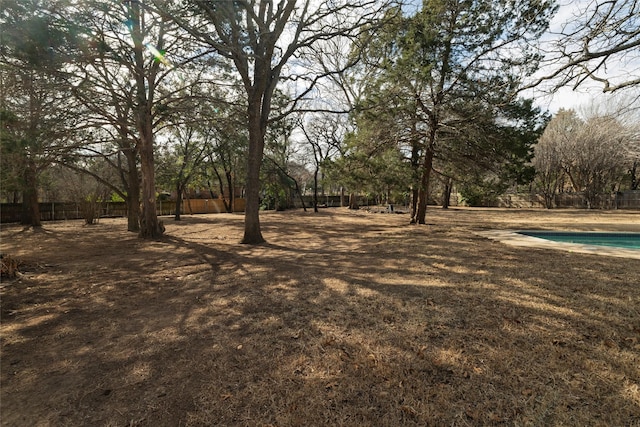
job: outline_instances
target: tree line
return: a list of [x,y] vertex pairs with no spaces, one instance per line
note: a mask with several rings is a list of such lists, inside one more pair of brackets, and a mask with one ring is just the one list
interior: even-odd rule
[[[560,188],[560,171],[589,198],[611,182],[597,186],[550,147],[552,125],[569,113],[562,112],[547,126],[551,117],[519,94],[546,57],[538,46],[557,8],[553,1],[424,0],[420,6],[389,0],[343,0],[324,2],[287,0],[191,1],[127,0],[116,2],[101,0],[7,0],[2,10],[0,129],[3,197],[23,203],[23,223],[39,227],[38,193],[53,180],[71,189],[85,188],[84,201],[112,198],[127,202],[128,229],[144,238],[159,238],[165,229],[155,213],[159,187],[175,191],[179,205],[185,191],[194,183],[223,198],[229,212],[239,188],[246,199],[244,243],[263,243],[258,212],[267,199],[278,205],[288,187],[300,187],[302,176],[309,179],[316,211],[323,185],[341,186],[354,195],[365,192],[381,195],[387,201],[403,198],[411,204],[411,222],[424,224],[433,185],[441,185],[445,207],[454,183],[469,200],[516,185],[535,185],[546,195]],[[626,35],[618,40],[618,49],[584,57],[577,54],[561,73],[554,71],[545,78],[552,79],[601,61],[635,49],[639,35],[629,31],[637,21],[637,5],[631,4],[608,15],[596,14],[585,24],[583,40],[593,40],[598,23],[615,18]],[[626,125],[608,122],[606,129],[624,128],[621,145],[634,176],[637,166],[637,134]],[[635,87],[634,79],[607,84],[606,90]],[[609,144],[613,134],[605,132],[597,143]],[[543,162],[543,158],[563,159],[558,167]],[[572,55],[567,47],[558,45],[565,58]],[[601,74],[589,73],[597,82],[605,82]],[[604,129],[603,122],[588,124]]]
[[625,120],[625,115],[617,109],[613,113],[605,111],[586,112],[584,119],[574,110],[565,110],[561,109],[550,122],[535,147],[532,163],[537,171],[533,183],[535,188],[544,198],[546,208],[554,208],[557,194],[568,191],[581,193],[586,207],[591,208],[597,207],[598,196],[624,190],[638,190],[638,167],[640,163],[640,123],[637,110],[630,121]]

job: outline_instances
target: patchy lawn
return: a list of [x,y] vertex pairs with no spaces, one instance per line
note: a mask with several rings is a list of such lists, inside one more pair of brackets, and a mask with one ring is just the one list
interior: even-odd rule
[[103,219],[98,225],[83,227],[80,221],[45,223],[42,231],[24,230],[16,225],[2,225],[0,251],[22,261],[20,277],[1,282],[1,420],[3,426],[244,426],[559,425],[640,426],[640,264],[637,260],[504,245],[479,236],[474,231],[505,228],[640,231],[640,212],[461,209],[433,209],[428,210],[428,226],[408,226],[408,215],[374,214],[327,208],[318,214],[296,212],[262,214],[263,234],[269,243],[258,246],[240,245],[243,216],[226,214],[187,216],[179,223],[166,218],[167,235],[162,241],[142,241],[126,231],[125,219]]

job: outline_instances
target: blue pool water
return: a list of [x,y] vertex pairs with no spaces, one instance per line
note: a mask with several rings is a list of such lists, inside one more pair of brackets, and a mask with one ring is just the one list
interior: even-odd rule
[[624,248],[640,249],[640,233],[622,232],[615,233],[603,232],[570,232],[548,231],[519,231],[518,233],[523,235],[540,238],[552,241],[604,246],[608,246]]

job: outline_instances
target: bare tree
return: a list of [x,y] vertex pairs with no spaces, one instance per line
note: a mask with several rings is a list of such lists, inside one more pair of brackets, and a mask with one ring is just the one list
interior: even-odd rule
[[246,158],[247,138],[245,134],[237,131],[237,128],[233,128],[227,123],[221,124],[219,121],[214,128],[209,129],[207,136],[209,142],[207,148],[207,160],[204,164],[204,171],[211,196],[214,197],[214,193],[210,177],[212,171],[218,183],[219,190],[226,212],[231,213],[234,211],[235,199],[240,196],[236,194],[236,188],[238,184],[242,182],[239,175],[243,175],[244,165],[242,159]]
[[[97,179],[102,179],[118,194],[124,199],[127,206],[128,231],[139,232],[140,200],[140,180],[138,163],[138,139],[133,116],[133,91],[127,76],[126,67],[110,61],[102,53],[92,58],[85,58],[82,69],[84,74],[80,83],[71,85],[71,92],[90,112],[89,121],[97,128],[93,133],[96,137],[93,142],[96,147],[88,147],[84,154],[93,157],[101,157],[118,172],[116,181],[109,181],[100,176],[93,176]],[[71,158],[64,163],[70,168],[81,171]],[[86,170],[91,175],[95,172]]]
[[303,121],[300,125],[300,127],[313,157],[313,202],[314,212],[318,212],[318,192],[321,179],[321,171],[323,164],[335,154],[339,152],[340,145],[342,144],[346,130],[346,124],[343,117],[340,116],[332,117],[325,115],[307,117],[307,122]]
[[626,152],[628,161],[630,182],[630,190],[638,190],[640,186],[640,122],[637,122],[634,126],[630,127],[627,148]]
[[597,195],[614,192],[624,173],[623,165],[625,156],[626,134],[625,130],[615,118],[609,117],[596,117],[588,120],[578,131],[575,138],[570,139],[571,143],[568,147],[571,151],[570,156],[563,156],[563,167],[569,178],[575,190],[583,192],[583,197],[588,208],[593,208],[597,206]]
[[[313,53],[312,48],[318,41],[342,37],[357,37],[365,25],[378,18],[385,5],[385,1],[371,0],[341,0],[325,2],[310,0],[282,0],[275,2],[271,0],[210,1],[192,0],[181,11],[167,10],[167,14],[178,20],[183,28],[215,49],[221,55],[230,61],[240,76],[246,91],[249,141],[245,219],[245,228],[242,243],[255,244],[264,242],[259,223],[260,169],[263,158],[265,136],[270,119],[273,94],[283,74],[291,74],[290,79],[294,80],[297,69],[292,63],[294,59],[298,66],[304,62],[305,55]],[[297,95],[305,96],[322,75],[307,78],[305,87],[300,88]],[[305,81],[303,72],[298,74],[298,81]],[[158,6],[167,9],[159,1]],[[188,10],[194,11],[190,16]]]
[[[56,173],[56,178],[60,185],[63,197],[75,203],[83,217],[86,225],[91,225],[96,224],[100,217],[101,211],[105,203],[109,201],[111,190],[108,186],[86,173],[73,171],[67,168],[59,167]],[[101,158],[89,160],[89,164],[83,166],[87,169],[99,174],[101,168],[107,169],[106,173],[113,172],[106,163]],[[104,176],[104,172],[100,175]]]
[[[640,180],[638,176],[640,173],[640,90],[633,90],[629,89],[622,92],[617,92],[611,96],[594,98],[591,102],[579,109],[581,115],[585,117],[593,117],[591,118],[604,117],[615,118],[615,120],[620,126],[625,135],[624,140],[624,147],[625,157],[624,166],[627,170],[629,181],[628,189],[637,190],[640,184]],[[640,89],[639,85],[636,89]]]
[[598,207],[598,197],[618,190],[626,171],[625,167],[631,135],[629,129],[612,116],[595,116],[582,121],[573,110],[567,111],[561,110],[549,124],[536,150],[534,161],[538,175],[538,182],[544,183],[541,189],[546,198],[552,197],[561,178],[558,174],[558,165],[569,181],[574,191],[582,193],[587,208]]
[[207,133],[202,134],[200,125],[195,121],[189,121],[173,126],[169,130],[168,139],[160,152],[158,163],[159,170],[158,177],[168,185],[172,186],[176,193],[176,207],[174,219],[177,221],[181,220],[182,203],[183,197],[190,183],[201,170],[201,165],[205,161],[207,146],[209,142]]
[[610,1],[598,1],[580,2],[573,15],[567,18],[558,32],[550,34],[554,40],[547,49],[543,65],[547,64],[552,71],[536,80],[532,86],[551,80],[556,88],[571,86],[575,89],[589,79],[599,84],[604,92],[611,92],[640,84],[640,78],[637,72],[637,64],[640,59],[640,3],[636,0],[614,0]]
[[534,149],[534,155],[532,163],[536,171],[536,175],[534,181],[535,188],[541,193],[544,199],[545,207],[549,209],[554,207],[555,203],[555,197],[560,189],[564,173],[560,147],[568,144],[569,139],[573,136],[582,123],[574,111],[560,110],[547,126],[543,134]]
[[[110,152],[107,156],[114,167],[121,168],[121,176],[126,188],[129,211],[129,230],[138,230],[142,238],[156,238],[163,234],[163,228],[157,219],[156,208],[155,160],[154,153],[156,134],[169,124],[167,119],[188,109],[193,95],[188,89],[202,83],[202,70],[195,67],[196,59],[208,55],[209,50],[197,44],[169,18],[159,14],[150,1],[130,0],[114,3],[103,0],[85,0],[75,5],[73,20],[82,20],[83,24],[79,44],[78,62],[70,78],[75,87],[73,92],[94,114],[96,123],[110,130],[118,150]],[[139,225],[135,224],[138,210],[140,204]],[[208,61],[209,69],[214,62]]]

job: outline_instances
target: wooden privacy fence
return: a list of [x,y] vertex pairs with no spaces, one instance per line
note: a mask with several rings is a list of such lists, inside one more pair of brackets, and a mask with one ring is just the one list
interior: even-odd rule
[[[39,204],[41,221],[83,219],[81,207],[75,203],[50,202]],[[640,209],[640,190],[620,192],[609,195],[601,195],[597,201],[597,208],[612,209]],[[541,195],[533,194],[510,194],[498,197],[484,206],[490,207],[531,208],[544,208],[544,201]],[[181,210],[183,214],[221,213],[226,211],[222,199],[184,199]],[[3,203],[0,206],[0,223],[21,222],[22,204]],[[586,208],[583,197],[576,193],[570,194],[565,193],[555,196],[555,208]],[[106,202],[100,206],[100,217],[125,217],[127,213],[126,204],[122,202]],[[157,203],[157,214],[163,216],[175,214],[176,205],[175,201],[159,201]],[[320,196],[318,202],[328,207],[335,207],[340,206],[340,196]],[[233,212],[244,212],[245,206],[245,199],[239,198],[234,201]],[[460,195],[452,194],[451,206],[459,205]],[[312,206],[311,196],[304,196],[307,208]],[[369,199],[361,198],[361,207],[369,204]],[[300,209],[301,205],[298,199],[294,199],[294,205]]]
[[[49,203],[39,203],[40,217],[41,221],[80,219],[82,218],[82,212],[79,204],[73,203],[51,202]],[[22,210],[22,204],[18,203],[2,203],[0,206],[0,222],[4,223],[17,222],[21,222]],[[105,205],[110,207],[112,211],[117,211],[119,203],[109,203]],[[122,202],[124,215],[116,213],[113,216],[122,216],[126,215],[126,207]]]
[[640,209],[640,190],[633,191],[620,192],[616,194],[616,208],[621,209]]
[[[222,199],[186,199],[182,201],[181,214],[221,213],[227,212]],[[176,210],[176,201],[158,201],[157,204],[158,215],[174,215]],[[245,206],[245,199],[241,198],[234,199],[233,208],[233,212],[244,212]]]
[[[631,190],[612,194],[599,195],[596,198],[595,208],[604,209],[640,209],[640,190],[634,191]],[[520,194],[510,194],[499,196],[494,200],[486,203],[487,206],[492,207],[525,208],[545,208],[544,199],[541,195],[535,194]],[[581,193],[562,193],[556,195],[554,199],[554,204],[556,208],[587,208],[587,204]]]
[[[79,204],[73,203],[51,202],[51,203],[39,203],[41,221],[82,219],[83,215],[82,210]],[[226,212],[222,199],[191,199],[183,201],[182,210],[182,214],[219,213]],[[0,206],[0,223],[20,222],[22,211],[22,204],[8,203],[2,203]],[[127,213],[126,203],[122,202],[106,202],[100,205],[99,217],[125,217]],[[174,215],[176,207],[175,201],[157,201],[157,215]],[[234,212],[243,212],[245,207],[245,199],[235,199],[234,204]]]

